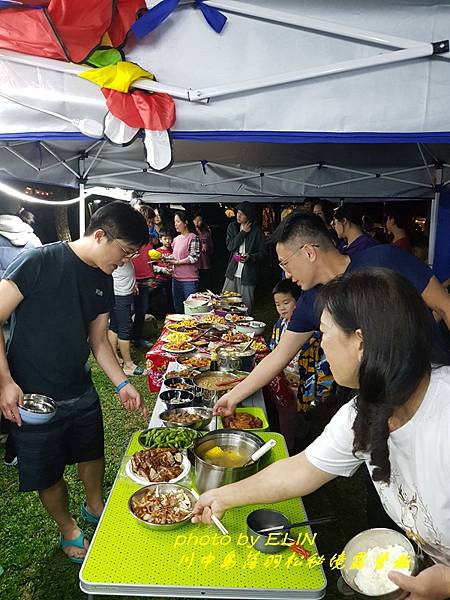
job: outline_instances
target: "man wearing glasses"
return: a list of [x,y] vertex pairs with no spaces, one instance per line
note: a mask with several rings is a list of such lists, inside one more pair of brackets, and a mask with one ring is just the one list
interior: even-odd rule
[[[335,247],[322,220],[318,216],[296,211],[284,219],[273,234],[270,242],[275,243],[280,266],[291,280],[301,287],[303,291],[290,322],[277,347],[261,361],[248,377],[220,399],[215,406],[215,413],[223,416],[232,414],[236,405],[267,384],[286,367],[299,350],[308,340],[314,331],[318,331],[320,322],[315,306],[317,288],[345,272],[367,267],[385,267],[398,272],[411,281],[420,292],[425,302],[450,329],[450,297],[443,289],[428,267],[416,258],[389,245],[379,245],[360,252],[351,257],[341,254]],[[387,310],[389,299],[386,299],[386,306],[376,309]]]
[[[113,285],[111,275],[115,269],[131,259],[148,239],[148,229],[144,218],[127,204],[112,201],[94,214],[83,238],[72,242],[58,242],[24,252],[8,266],[0,285],[0,320],[2,324],[11,316],[11,332],[6,353],[2,337],[0,341],[0,407],[3,417],[11,421],[11,431],[18,458],[20,492],[37,490],[45,508],[58,526],[60,533],[60,546],[71,561],[81,563],[86,553],[88,543],[69,511],[66,484],[63,477],[66,464],[77,464],[79,476],[85,488],[86,500],[80,508],[81,517],[95,525],[103,509],[104,440],[102,414],[98,396],[93,386],[88,359],[90,350],[113,385],[125,410],[140,410],[146,418],[147,410],[140,395],[127,379],[117,361],[107,337],[108,317],[113,301]],[[52,420],[45,424],[29,425],[22,422],[18,408],[26,393],[42,394],[55,400],[58,409]]]

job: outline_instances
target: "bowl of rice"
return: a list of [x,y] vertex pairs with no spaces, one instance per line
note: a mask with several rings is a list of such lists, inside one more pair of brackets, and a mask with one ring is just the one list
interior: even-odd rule
[[414,575],[417,570],[417,560],[414,548],[408,539],[402,533],[386,528],[376,528],[364,531],[352,538],[346,545],[343,551],[346,557],[345,564],[341,571],[342,578],[349,587],[355,591],[357,597],[362,599],[401,600],[407,597],[408,593],[398,588],[388,577],[389,571],[397,571],[406,575]]

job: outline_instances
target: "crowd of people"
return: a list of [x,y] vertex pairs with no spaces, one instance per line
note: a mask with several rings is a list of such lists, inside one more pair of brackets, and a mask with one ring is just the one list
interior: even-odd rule
[[[423,260],[416,258],[403,213],[388,207],[385,226],[390,242],[380,236],[379,226],[369,230],[362,209],[354,203],[334,207],[328,200],[306,200],[300,208],[289,208],[269,240],[278,254],[278,281],[271,294],[279,317],[273,328],[269,353],[242,382],[220,398],[213,411],[220,416],[231,415],[239,403],[261,388],[277,413],[279,430],[284,434],[291,457],[244,481],[204,493],[196,504],[194,522],[207,522],[234,506],[278,501],[310,493],[337,476],[351,476],[362,463],[367,464],[368,513],[374,527],[386,524],[406,531],[436,563],[414,578],[392,574],[392,578],[415,599],[443,600],[450,595],[450,498],[445,478],[449,470],[450,410],[450,361],[449,357],[450,297]],[[147,411],[142,398],[127,377],[142,375],[144,370],[132,361],[130,344],[145,350],[151,347],[143,332],[147,314],[184,313],[184,301],[199,289],[211,289],[212,232],[202,214],[178,209],[170,218],[165,210],[138,203],[110,202],[95,212],[83,237],[76,241],[42,245],[15,209],[0,217],[0,321],[12,329],[7,348],[0,343],[0,406],[3,422],[8,424],[9,453],[17,456],[20,491],[37,490],[43,505],[59,527],[61,547],[71,561],[81,563],[89,543],[68,509],[67,489],[63,477],[65,464],[76,464],[87,495],[79,517],[96,524],[103,509],[102,480],[104,467],[102,413],[87,361],[90,350],[111,381],[125,409]],[[242,201],[225,233],[229,258],[222,291],[239,291],[250,314],[254,308],[255,288],[269,251],[252,203]],[[58,415],[42,429],[22,424],[18,407],[25,393],[38,393],[58,399]],[[64,354],[62,340],[72,348]]]

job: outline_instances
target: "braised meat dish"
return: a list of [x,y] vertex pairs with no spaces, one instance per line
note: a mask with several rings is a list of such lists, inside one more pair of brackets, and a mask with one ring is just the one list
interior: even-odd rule
[[145,494],[138,498],[133,499],[132,504],[132,509],[135,515],[145,521],[155,524],[171,524],[179,522],[185,519],[192,513],[192,506],[191,501],[187,495],[183,490],[178,490],[166,492],[158,492],[157,488],[156,490],[148,490]]
[[135,474],[151,482],[167,482],[179,476],[184,468],[182,466],[183,456],[177,449],[159,448],[152,448],[137,452],[133,456],[131,460],[132,469]]
[[261,419],[255,416],[245,412],[236,412],[232,415],[223,418],[224,428],[240,429],[256,429],[261,428],[263,424]]

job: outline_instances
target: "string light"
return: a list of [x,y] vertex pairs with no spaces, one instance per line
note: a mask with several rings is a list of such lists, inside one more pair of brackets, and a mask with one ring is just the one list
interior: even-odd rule
[[[60,201],[48,200],[40,199],[32,197],[31,198],[29,194],[32,192],[32,188],[28,187],[26,189],[26,194],[16,190],[12,187],[0,181],[0,191],[10,196],[14,197],[23,201],[24,202],[44,205],[55,206],[65,206],[79,203],[81,199],[80,196],[69,200]],[[48,196],[49,195],[48,191],[43,193]]]

